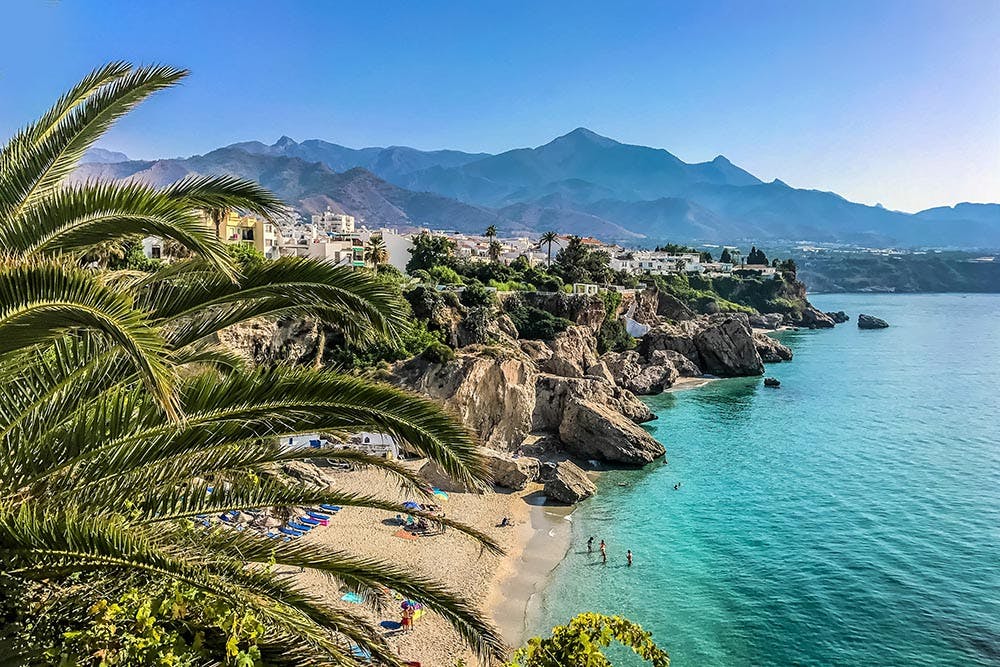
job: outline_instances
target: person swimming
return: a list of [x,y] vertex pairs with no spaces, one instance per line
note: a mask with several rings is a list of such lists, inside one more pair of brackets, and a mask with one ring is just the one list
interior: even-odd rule
[[627,564],[630,568],[631,567],[633,563],[633,556],[631,550],[627,550]]

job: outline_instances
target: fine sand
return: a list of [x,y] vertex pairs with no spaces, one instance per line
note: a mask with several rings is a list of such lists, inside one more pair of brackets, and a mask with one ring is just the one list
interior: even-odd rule
[[[329,526],[315,529],[301,539],[322,544],[358,556],[381,559],[410,570],[414,574],[433,579],[472,602],[497,625],[508,644],[517,645],[525,639],[525,613],[531,597],[544,586],[544,580],[566,553],[570,536],[570,522],[566,518],[571,508],[540,507],[541,489],[537,484],[520,493],[450,494],[449,500],[439,503],[448,517],[485,532],[505,549],[506,557],[485,552],[473,539],[454,530],[418,539],[404,539],[394,535],[398,530],[393,512],[347,507],[331,519]],[[478,661],[445,619],[431,612],[417,620],[411,633],[390,629],[401,620],[399,607],[395,604],[379,613],[370,608],[340,601],[344,591],[326,576],[315,572],[288,573],[331,604],[344,605],[390,626],[383,629],[390,644],[403,661],[419,661],[423,666],[453,667],[461,657],[471,666]],[[433,502],[414,497],[379,471],[367,470],[331,474],[338,488],[393,499]],[[513,527],[496,527],[504,515],[513,521]]]

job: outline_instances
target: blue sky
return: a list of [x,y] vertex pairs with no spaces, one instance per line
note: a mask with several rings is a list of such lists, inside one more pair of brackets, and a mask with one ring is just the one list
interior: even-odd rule
[[114,129],[101,145],[143,158],[199,154],[233,141],[320,138],[354,147],[391,144],[491,152],[541,144],[580,125],[623,141],[665,148],[691,163],[721,154],[766,180],[778,177],[794,186],[832,190],[854,200],[910,211],[960,201],[1000,201],[1000,0],[911,0],[743,2],[297,2],[86,1],[0,0],[0,15],[8,28],[0,45],[0,136],[4,137],[40,113],[65,88],[91,68],[112,59],[169,63],[193,70],[183,87],[159,95]]

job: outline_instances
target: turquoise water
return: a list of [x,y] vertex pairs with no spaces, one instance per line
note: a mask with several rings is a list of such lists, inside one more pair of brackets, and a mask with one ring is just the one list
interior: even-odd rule
[[[641,623],[670,653],[675,667],[765,665],[1000,665],[1000,295],[819,295],[812,299],[821,310],[847,310],[853,320],[830,331],[787,332],[780,338],[796,352],[793,362],[769,366],[768,373],[783,381],[780,389],[763,388],[760,379],[733,379],[648,399],[660,419],[647,426],[666,446],[670,463],[636,471],[612,471],[601,478],[599,495],[581,505],[573,516],[574,544],[543,595],[529,624],[538,633],[584,609],[625,615]],[[859,331],[853,319],[859,311],[881,316],[893,325],[884,331]],[[588,534],[608,541],[609,563],[605,566],[584,547]],[[635,566],[625,567],[625,549],[635,552]],[[640,664],[630,657],[615,664]]]

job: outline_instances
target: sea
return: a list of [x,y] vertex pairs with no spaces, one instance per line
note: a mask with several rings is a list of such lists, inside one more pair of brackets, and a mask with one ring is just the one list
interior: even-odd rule
[[[765,388],[760,378],[727,379],[646,399],[659,418],[645,426],[666,447],[668,463],[602,474],[597,495],[581,504],[571,516],[573,545],[529,608],[528,629],[540,635],[583,610],[622,615],[641,624],[670,655],[673,667],[868,665],[1000,665],[1000,295],[923,294],[811,295],[816,308],[847,311],[852,320],[831,330],[781,332],[777,337],[794,351],[794,361],[767,366],[767,375],[781,380],[780,388]],[[858,330],[857,313],[874,314],[892,324],[885,330]],[[607,542],[609,563],[585,549],[588,536]],[[642,665],[629,651],[612,650],[615,665]],[[626,549],[634,553],[634,566],[626,565]]]

